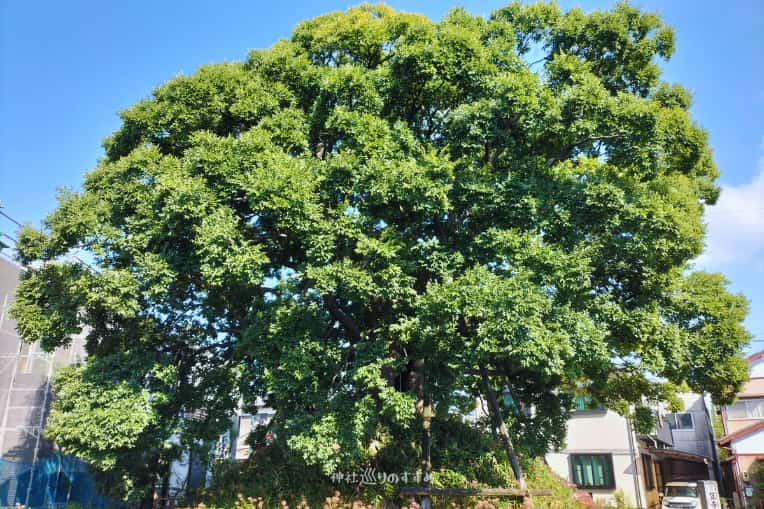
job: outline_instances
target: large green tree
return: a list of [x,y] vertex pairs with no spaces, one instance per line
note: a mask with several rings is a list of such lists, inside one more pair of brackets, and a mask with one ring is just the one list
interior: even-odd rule
[[[572,393],[583,389],[610,406],[640,415],[648,401],[669,400],[680,384],[711,393],[718,402],[730,401],[746,375],[740,352],[749,337],[741,325],[748,308],[744,297],[728,293],[722,276],[693,272],[690,262],[703,251],[703,210],[717,199],[716,172],[705,132],[691,120],[689,92],[661,81],[657,58],[669,58],[674,48],[673,32],[656,16],[619,2],[611,11],[562,13],[554,4],[511,4],[482,18],[454,8],[439,22],[379,5],[364,5],[304,22],[270,49],[252,51],[244,62],[204,66],[193,75],[174,78],[122,114],[123,126],[104,141],[105,155],[77,192],[65,192],[42,232],[27,228],[20,233],[19,259],[28,266],[13,310],[23,336],[51,348],[68,343],[70,336],[86,326],[89,360],[61,378],[48,433],[66,450],[89,460],[122,491],[146,489],[145,476],[157,475],[173,433],[191,445],[220,431],[239,397],[251,405],[260,396],[277,411],[271,430],[291,457],[326,473],[372,465],[394,471],[416,466],[422,402],[432,401],[433,468],[460,468],[460,446],[471,428],[460,419],[479,395],[505,394],[497,407],[518,450],[536,456],[562,443]],[[90,271],[64,256],[74,248],[88,253],[98,270]]]

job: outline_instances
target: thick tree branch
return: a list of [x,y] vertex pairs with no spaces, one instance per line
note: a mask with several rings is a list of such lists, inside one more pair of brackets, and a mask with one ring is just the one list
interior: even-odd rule
[[352,319],[342,310],[337,302],[336,297],[332,294],[327,294],[322,297],[326,306],[333,318],[339,321],[354,341],[357,342],[361,340],[360,330]]
[[279,289],[263,286],[261,286],[256,289],[261,295],[264,295],[268,293],[271,293],[277,296],[281,296],[281,293]]
[[576,148],[581,145],[587,143],[620,139],[624,138],[627,134],[620,132],[615,134],[597,136],[593,136],[575,141],[565,146],[556,157],[548,159],[545,166],[549,167],[558,162],[568,159]]
[[513,471],[518,482],[518,487],[522,489],[526,489],[526,484],[520,463],[514,448],[507,428],[501,413],[495,393],[490,382],[487,368],[481,364],[480,369],[482,380],[495,425],[498,430],[501,439],[505,449],[509,457]]

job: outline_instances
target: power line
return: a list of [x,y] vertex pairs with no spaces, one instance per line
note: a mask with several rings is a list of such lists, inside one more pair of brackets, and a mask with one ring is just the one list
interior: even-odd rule
[[18,226],[21,227],[22,225],[21,223],[10,216],[1,210],[3,207],[1,203],[0,206],[0,215],[1,215],[5,217],[14,223]]
[[[95,268],[88,263],[83,260],[76,254],[71,254],[71,256],[81,264],[90,270],[94,272],[99,272]],[[0,202],[0,214],[18,226],[23,227],[22,223],[6,213],[2,211],[3,206]],[[9,239],[14,242],[14,244],[18,245],[17,239],[10,235],[0,231],[0,235],[5,237]]]
[[[9,239],[15,244],[17,244],[17,240],[12,236],[0,231],[0,237],[5,237]],[[0,239],[0,250],[9,247],[11,247],[4,243]]]

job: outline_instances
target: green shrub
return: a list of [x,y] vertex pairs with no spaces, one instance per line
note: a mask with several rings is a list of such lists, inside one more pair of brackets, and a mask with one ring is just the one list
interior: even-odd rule
[[[216,509],[319,509],[418,509],[419,505],[414,501],[402,498],[397,494],[401,484],[352,485],[344,483],[333,483],[317,471],[313,472],[302,465],[289,464],[285,455],[274,445],[264,450],[258,451],[249,461],[240,463],[224,462],[215,467],[212,485],[206,494],[205,502]],[[565,480],[556,475],[541,458],[523,461],[529,488],[547,488],[552,490],[552,496],[534,497],[533,501],[535,509],[568,509],[585,507],[575,501],[574,493]],[[479,499],[475,497],[433,497],[433,507],[452,509],[506,509],[520,507],[520,501],[504,499]],[[489,484],[472,479],[457,471],[445,468],[438,468],[433,472],[432,485],[436,487],[500,487],[513,485],[509,481],[496,484]],[[504,471],[507,476],[511,476],[510,470],[498,453],[497,463],[492,466],[496,472]],[[618,508],[627,509],[626,504]]]
[[627,503],[624,492],[621,490],[617,490],[614,495],[615,500],[616,504],[616,509],[634,509],[634,507]]

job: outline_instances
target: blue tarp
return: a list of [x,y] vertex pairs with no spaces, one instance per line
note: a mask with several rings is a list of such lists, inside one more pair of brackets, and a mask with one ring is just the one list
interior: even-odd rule
[[31,509],[54,507],[62,507],[69,503],[75,503],[84,508],[103,509],[114,505],[113,501],[98,495],[93,478],[87,470],[85,463],[70,456],[62,455],[52,455],[44,458],[40,458],[34,463],[20,463],[0,459],[0,506],[15,506],[20,503]]

